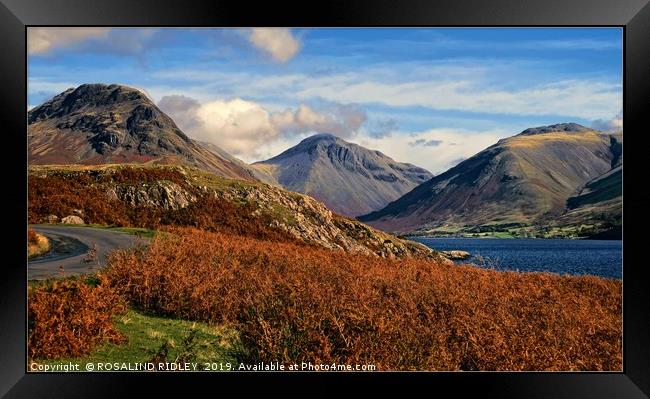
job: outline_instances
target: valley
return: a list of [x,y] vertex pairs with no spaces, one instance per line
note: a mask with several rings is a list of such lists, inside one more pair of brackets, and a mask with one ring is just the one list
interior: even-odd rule
[[[94,225],[103,236],[114,230],[147,235],[143,244],[106,250],[105,265],[73,276],[59,276],[29,283],[29,358],[39,364],[98,359],[172,362],[194,360],[287,364],[317,358],[327,362],[375,364],[380,370],[511,370],[620,369],[621,283],[614,272],[605,278],[542,272],[499,271],[451,261],[454,248],[445,248],[446,254],[408,237],[424,236],[608,238],[621,227],[622,134],[605,134],[571,123],[528,129],[491,146],[439,175],[326,133],[314,134],[270,159],[247,164],[216,145],[190,138],[142,92],[124,85],[89,84],[69,89],[28,112],[28,222],[64,235],[66,229],[82,238]],[[591,341],[594,330],[603,339]],[[38,262],[27,264],[38,273]]]
[[512,237],[565,238],[592,237],[621,225],[620,206],[622,198],[620,146],[622,142],[622,134],[602,134],[575,124],[561,124],[531,129],[503,140],[421,185],[381,210],[359,217],[363,221],[378,228],[403,234],[476,237],[499,234]]

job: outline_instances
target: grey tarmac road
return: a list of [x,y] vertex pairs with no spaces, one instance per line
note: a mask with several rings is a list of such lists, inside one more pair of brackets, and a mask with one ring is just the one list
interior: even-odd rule
[[[30,225],[33,230],[44,235],[50,240],[52,250],[43,256],[28,261],[28,280],[38,280],[96,272],[106,265],[106,257],[112,250],[129,248],[141,244],[146,243],[147,239],[130,234],[89,227],[58,226],[44,225]],[[92,257],[93,248],[95,253]]]

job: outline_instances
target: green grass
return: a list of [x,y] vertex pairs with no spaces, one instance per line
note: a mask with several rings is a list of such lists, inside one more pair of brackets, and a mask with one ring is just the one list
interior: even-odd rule
[[499,238],[503,238],[501,239],[508,238],[514,238],[513,234],[509,231],[497,231],[499,232],[495,232],[490,236],[488,237]]
[[187,168],[186,171],[189,179],[194,186],[204,186],[222,192],[228,189],[241,189],[249,187],[261,186],[262,182],[253,182],[236,179],[232,179],[223,177],[207,172],[196,169]]
[[[39,364],[49,365],[64,364],[80,364],[80,371],[84,371],[87,363],[134,363],[150,362],[159,351],[165,346],[168,350],[166,360],[156,359],[156,362],[195,362],[199,364],[197,370],[201,370],[203,363],[229,363],[234,367],[237,363],[235,355],[238,346],[236,331],[224,327],[177,319],[173,319],[150,315],[134,310],[129,310],[126,314],[116,317],[114,322],[116,328],[127,336],[128,343],[120,345],[105,342],[88,355],[84,357],[53,360],[35,360]],[[194,330],[194,335],[189,345],[185,342]]]
[[145,237],[152,238],[158,233],[157,231],[145,228],[124,227],[108,226],[98,226],[92,225],[92,227],[105,229],[108,230],[118,232]]
[[291,226],[295,226],[298,222],[294,215],[292,211],[280,204],[275,203],[271,203],[271,208],[266,210],[266,213],[271,217],[276,220],[282,221]]
[[98,280],[97,279],[96,274],[92,274],[67,276],[63,278],[50,278],[42,280],[27,280],[28,287],[35,288],[42,286],[50,286],[55,283],[64,281],[69,280],[79,280],[84,279],[86,283],[94,286]]
[[426,233],[422,234],[422,236],[429,237],[449,237],[474,238],[498,238],[509,239],[519,237],[516,233],[510,230],[506,231],[482,232],[477,232],[475,233],[462,231],[459,229],[455,231],[447,230],[433,230]]

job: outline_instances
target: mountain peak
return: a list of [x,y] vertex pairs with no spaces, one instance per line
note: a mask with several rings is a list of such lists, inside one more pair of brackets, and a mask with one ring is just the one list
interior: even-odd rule
[[288,189],[310,195],[324,202],[333,211],[349,216],[355,216],[379,209],[433,176],[428,171],[409,164],[397,162],[380,152],[367,149],[357,144],[350,143],[330,133],[321,133],[306,138],[295,146],[270,159],[256,163],[254,166],[269,171],[278,184]]
[[274,161],[283,159],[294,156],[297,154],[303,154],[308,153],[315,156],[317,152],[320,153],[333,145],[342,147],[355,146],[354,144],[349,143],[330,133],[319,133],[308,137],[299,142],[298,144],[293,147],[287,149],[274,157],[257,163],[271,163]]
[[579,124],[575,123],[561,123],[557,124],[529,128],[521,132],[519,135],[531,135],[547,133],[554,132],[580,132],[593,130]]
[[[543,220],[553,220],[565,211],[567,199],[588,181],[608,171],[617,163],[619,147],[612,144],[617,140],[607,135],[581,134],[592,130],[576,124],[560,124],[528,129],[522,133],[524,137],[517,136],[504,139],[422,184],[379,211],[358,218],[377,228],[403,232],[444,228],[472,228],[476,226],[518,223],[531,224]],[[561,134],[541,134],[561,131]]]
[[333,144],[341,146],[350,146],[354,144],[348,142],[344,140],[339,137],[329,133],[318,133],[304,139],[297,145],[294,148],[300,151],[303,151],[307,148],[315,147],[316,146],[321,147],[325,147],[333,145]]
[[145,99],[151,101],[144,93],[137,89],[125,85],[115,84],[93,83],[88,83],[86,84],[82,84],[75,88],[71,88],[58,95],[61,96],[71,97],[74,99],[81,99],[85,100],[92,99],[113,98],[113,101],[120,100],[126,100]]
[[113,108],[121,104],[132,103],[136,103],[151,108],[156,107],[146,94],[134,88],[128,86],[115,84],[91,83],[93,84],[83,84],[75,88],[70,88],[52,98],[39,106],[34,108],[28,112],[28,123],[31,124],[39,120],[48,119],[78,112],[85,108],[91,107],[98,108]]
[[323,140],[328,141],[332,141],[341,140],[338,137],[330,133],[318,133],[304,139],[303,142],[314,141],[319,141]]
[[30,164],[51,164],[72,163],[91,164],[156,161],[187,164],[205,169],[226,177],[254,179],[252,170],[248,170],[248,166],[222,151],[211,150],[191,139],[180,130],[171,118],[158,108],[152,100],[142,91],[132,87],[116,84],[91,83],[68,89],[28,112],[28,138]]

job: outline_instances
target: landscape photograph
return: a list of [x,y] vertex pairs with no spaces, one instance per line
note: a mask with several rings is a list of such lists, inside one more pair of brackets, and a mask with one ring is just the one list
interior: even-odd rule
[[623,28],[184,28],[28,27],[27,32],[27,293],[27,372],[174,372],[622,371],[623,207]]

